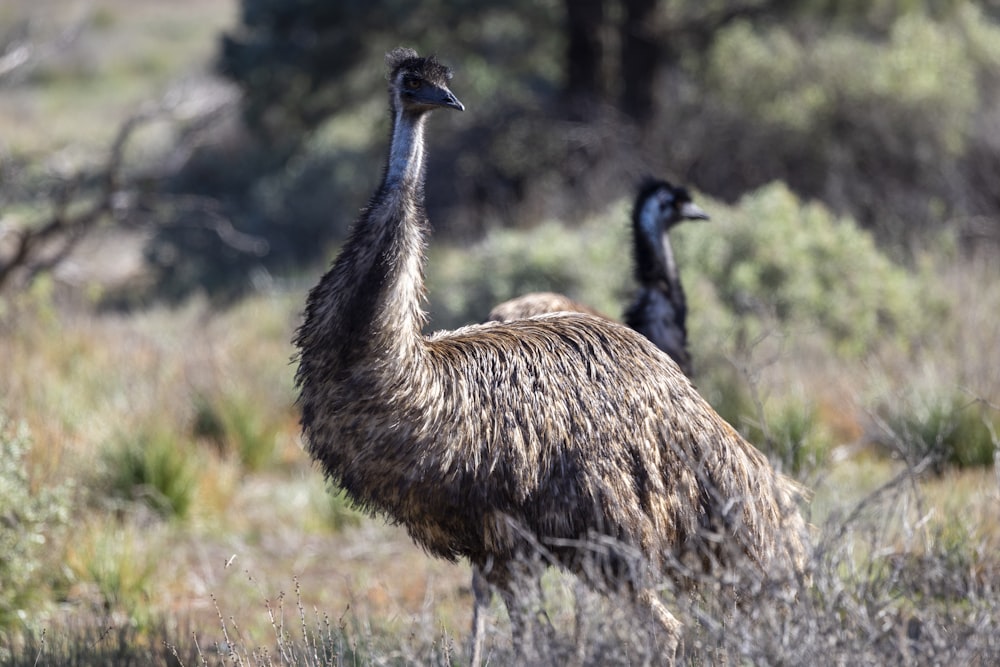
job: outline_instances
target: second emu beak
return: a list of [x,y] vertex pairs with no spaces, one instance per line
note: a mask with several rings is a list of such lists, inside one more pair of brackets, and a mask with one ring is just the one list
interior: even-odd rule
[[681,215],[684,219],[693,220],[710,220],[710,217],[702,208],[691,202],[687,202],[682,205],[680,211]]

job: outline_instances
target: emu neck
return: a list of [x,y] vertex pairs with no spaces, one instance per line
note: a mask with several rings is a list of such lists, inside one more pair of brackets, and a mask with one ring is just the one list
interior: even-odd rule
[[427,224],[423,205],[424,145],[423,139],[426,115],[394,110],[390,148],[382,182],[351,234],[333,267],[310,295],[301,341],[304,360],[311,355],[322,359],[325,374],[345,372],[361,367],[398,370],[398,365],[415,357],[425,319],[420,307],[423,287],[423,247]]
[[670,302],[680,309],[684,306],[684,299],[677,266],[667,232],[659,229],[647,229],[645,225],[636,230],[635,240],[636,280],[643,289],[653,290],[664,294]]
[[427,114],[408,113],[394,108],[392,132],[388,162],[381,190],[386,188],[404,190],[422,197],[422,188],[424,177],[424,128]]
[[672,293],[676,291],[680,283],[678,270],[668,235],[665,231],[661,236],[661,249],[663,265],[663,273],[667,282],[670,286]]

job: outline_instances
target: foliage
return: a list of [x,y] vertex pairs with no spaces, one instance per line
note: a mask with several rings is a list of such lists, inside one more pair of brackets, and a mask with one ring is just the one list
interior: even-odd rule
[[[850,219],[838,219],[819,203],[802,204],[783,184],[773,184],[753,192],[730,209],[700,200],[713,216],[712,222],[700,227],[680,227],[671,235],[692,309],[688,335],[696,350],[706,355],[700,340],[718,348],[720,333],[726,336],[730,350],[775,325],[784,330],[813,331],[830,339],[844,355],[857,356],[871,351],[876,343],[892,340],[904,346],[926,334],[928,325],[945,310],[944,301],[921,279],[895,264],[876,248],[871,235],[859,229]],[[572,231],[552,222],[520,234],[499,229],[468,250],[437,251],[428,268],[434,327],[450,326],[480,320],[498,302],[531,291],[555,291],[567,294],[616,317],[623,308],[630,288],[627,212],[621,202],[608,214],[591,218]]]
[[625,248],[627,227],[624,205],[612,207],[618,214],[614,216],[599,216],[572,230],[553,220],[523,232],[498,229],[491,232],[479,243],[467,249],[451,248],[434,250],[429,265],[428,281],[431,304],[432,323],[435,328],[452,327],[483,320],[493,306],[505,300],[533,291],[556,291],[578,299],[615,317],[622,310],[621,295],[625,288],[628,272],[621,269],[629,256]]
[[151,614],[150,601],[159,554],[151,544],[155,541],[112,518],[111,523],[88,526],[70,543],[66,556],[66,564],[75,585],[92,588],[94,608],[114,614],[123,614],[128,620],[128,626],[146,630],[156,623]]
[[764,425],[757,427],[761,430],[760,438],[750,433],[749,438],[752,442],[761,443],[761,448],[777,457],[787,471],[792,474],[800,474],[806,470],[817,470],[827,463],[827,457],[832,446],[831,439],[820,420],[817,408],[805,401],[789,400],[766,412]]
[[[739,23],[721,32],[708,62],[708,84],[724,103],[738,109],[757,122],[774,124],[791,133],[807,132],[815,139],[831,138],[831,123],[847,123],[857,131],[887,121],[894,126],[902,120],[918,124],[912,128],[894,127],[897,132],[911,132],[930,148],[952,155],[960,152],[977,104],[976,71],[960,28],[939,23],[922,15],[902,16],[893,25],[886,42],[874,42],[854,34],[832,34],[814,46],[802,43],[786,28],[778,26],[758,32],[748,23]],[[867,64],[862,77],[854,70],[859,61]],[[873,113],[888,114],[879,119]]]
[[916,392],[880,407],[879,415],[882,426],[875,437],[888,450],[901,456],[906,460],[915,463],[925,458],[931,458],[938,473],[949,467],[990,466],[994,464],[1000,445],[1000,413],[992,407],[957,390],[950,394],[945,391],[931,392]]
[[798,194],[819,199],[839,211],[846,212],[895,242],[931,228],[941,219],[995,209],[995,198],[975,185],[993,167],[988,118],[995,118],[1000,27],[968,1],[942,13],[907,12],[893,17],[884,32],[835,28],[805,35],[793,23],[763,27],[739,21],[721,30],[703,65],[707,118],[717,130],[700,136],[699,162],[692,176],[701,188],[732,198],[767,180],[782,179]]
[[820,203],[802,203],[783,184],[774,183],[745,196],[736,207],[713,217],[711,233],[678,235],[678,260],[688,273],[692,301],[704,317],[692,316],[691,340],[713,339],[712,331],[733,331],[736,342],[754,340],[775,323],[784,330],[813,331],[828,337],[842,355],[857,356],[870,352],[875,344],[891,340],[904,347],[925,336],[931,323],[945,311],[944,299],[923,280],[895,264],[877,249],[871,236],[849,219],[838,219]]
[[194,398],[195,411],[192,429],[194,437],[211,440],[222,453],[233,453],[247,470],[256,471],[261,470],[271,464],[276,456],[279,427],[259,406],[254,405],[250,399],[231,395],[214,398],[199,395]]
[[[224,38],[218,68],[244,90],[245,110],[251,125],[274,137],[295,138],[344,108],[381,93],[382,54],[400,43],[417,47],[419,51],[455,55],[459,51],[479,54],[468,61],[469,79],[484,99],[502,92],[509,101],[522,97],[551,70],[552,43],[555,38],[554,3],[516,1],[484,6],[474,1],[409,3],[398,0],[357,1],[330,3],[319,0],[242,0],[239,26]],[[497,63],[509,72],[518,71],[521,76],[496,76]]]
[[141,501],[163,517],[185,518],[191,506],[198,478],[198,465],[193,456],[193,451],[168,430],[151,426],[132,434],[120,433],[114,443],[106,447],[102,455],[105,471],[105,483],[109,491],[116,497],[132,501]]
[[44,570],[46,555],[51,549],[53,535],[69,522],[69,486],[39,487],[29,476],[27,457],[32,446],[30,434],[24,425],[15,426],[0,415],[0,552],[3,556],[0,560],[0,637],[4,629],[24,620],[26,609],[40,601],[43,583],[48,575]]
[[110,667],[132,667],[140,665],[162,665],[173,667],[203,665],[205,657],[190,641],[191,634],[168,620],[157,620],[149,627],[139,628],[127,623],[109,623],[100,625],[81,621],[66,627],[61,627],[32,632],[20,640],[5,658],[4,664],[10,667],[38,667],[44,665],[58,665],[62,667],[91,667],[95,665]]
[[315,503],[317,513],[324,525],[334,532],[339,532],[349,527],[354,527],[360,525],[363,515],[357,510],[353,508],[345,492],[326,483]]

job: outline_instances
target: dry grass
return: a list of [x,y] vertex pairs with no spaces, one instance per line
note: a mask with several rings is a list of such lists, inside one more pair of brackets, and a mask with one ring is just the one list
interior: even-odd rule
[[[0,412],[29,427],[32,445],[26,463],[35,489],[71,482],[74,490],[70,526],[44,546],[43,604],[24,612],[20,626],[0,629],[0,660],[20,664],[118,664],[178,661],[183,664],[454,664],[465,660],[471,601],[469,567],[433,560],[414,546],[402,529],[349,514],[331,495],[299,446],[290,340],[305,295],[304,288],[257,295],[221,312],[197,297],[174,309],[157,307],[131,314],[95,313],[77,298],[66,304],[52,283],[42,280],[29,293],[0,296]],[[830,457],[802,473],[814,494],[810,510],[819,545],[812,587],[793,604],[764,593],[746,615],[716,608],[709,594],[717,582],[706,581],[704,601],[675,601],[686,624],[682,660],[689,664],[996,664],[1000,659],[995,632],[1000,610],[1000,483],[995,468],[951,470],[938,477],[870,445],[879,429],[876,406],[928,387],[1000,407],[1000,317],[1000,276],[995,255],[968,258],[937,249],[926,262],[949,296],[952,317],[915,350],[884,346],[862,359],[845,361],[815,342],[808,331],[775,331],[724,363],[750,388],[766,419],[768,406],[809,396],[832,447]],[[60,2],[60,20],[89,22],[85,36],[54,55],[39,72],[0,94],[0,130],[8,150],[45,153],[71,144],[82,154],[104,143],[133,105],[172,78],[205,67],[218,29],[229,23],[236,4],[221,0],[164,3],[103,0],[87,3]],[[639,664],[654,655],[641,619],[632,618],[617,602],[586,592],[580,618],[573,580],[554,574],[546,576],[540,665],[563,662],[576,651],[576,622],[584,620],[587,664]],[[190,511],[185,518],[162,518],[140,503],[113,496],[103,485],[102,452],[122,434],[160,432],[198,467]],[[491,664],[508,664],[513,656],[506,619],[495,602],[489,644]],[[274,447],[260,465],[233,454],[237,437]],[[18,0],[0,7],[0,20],[53,8]],[[215,431],[199,421],[206,406],[234,406]],[[433,261],[456,266],[467,260],[464,251],[435,246]],[[607,293],[578,296],[610,305]],[[177,647],[173,659],[162,643]]]
[[[431,559],[414,547],[403,531],[366,518],[357,524],[331,521],[329,492],[298,446],[289,343],[303,293],[262,294],[220,313],[197,298],[178,309],[154,309],[126,316],[56,306],[45,292],[8,297],[0,340],[0,399],[8,416],[29,426],[34,444],[30,459],[34,483],[40,486],[72,480],[78,490],[68,535],[52,547],[51,602],[29,616],[28,628],[129,627],[143,638],[174,627],[170,642],[187,650],[195,640],[205,656],[214,655],[225,621],[233,643],[246,652],[242,664],[260,664],[252,650],[277,642],[270,615],[282,603],[289,647],[320,631],[329,618],[342,651],[360,664],[383,664],[409,659],[440,664],[462,659],[471,606],[468,568]],[[717,627],[711,595],[694,606],[678,601],[687,625],[684,660],[696,665],[726,660],[767,662],[821,657],[800,646],[828,632],[839,637],[832,650],[868,662],[899,659],[912,648],[916,664],[969,656],[962,646],[993,652],[996,647],[950,643],[956,634],[997,618],[984,605],[995,602],[1000,534],[994,519],[1000,506],[1000,486],[992,468],[911,475],[904,463],[866,445],[866,401],[930,379],[957,387],[975,387],[985,401],[997,402],[996,385],[982,367],[963,361],[973,344],[986,354],[992,349],[964,326],[942,332],[932,374],[925,363],[903,364],[891,351],[855,364],[825,360],[786,343],[781,354],[756,367],[757,386],[765,403],[786,392],[819,392],[824,402],[820,417],[838,437],[830,460],[808,474],[806,481],[815,492],[810,511],[822,546],[812,590],[792,611],[798,625],[767,611],[779,603],[764,602],[746,625],[736,617]],[[153,426],[166,429],[200,466],[189,518],[162,520],[139,504],[110,500],[98,481],[99,453],[113,434]],[[254,470],[194,431],[197,398],[235,396],[276,425],[277,455],[269,465]],[[587,593],[587,664],[633,664],[653,650],[644,631],[616,602]],[[546,630],[541,659],[563,661],[576,651],[574,585],[554,574],[546,580]],[[512,658],[503,611],[492,609],[491,654],[495,665]],[[963,283],[958,267],[948,277],[954,284],[983,292],[988,267],[969,263]],[[979,317],[960,308],[959,317]]]
[[24,0],[8,0],[0,11],[0,24],[12,27],[27,24],[26,33],[33,46],[33,58],[3,90],[0,100],[0,136],[4,137],[4,149],[17,153],[54,156],[52,166],[58,168],[67,158],[78,159],[107,146],[121,122],[141,103],[161,96],[168,84],[180,77],[203,74],[214,57],[217,33],[234,22],[237,4],[226,0],[184,0],[167,3],[148,1],[111,0],[35,2]]

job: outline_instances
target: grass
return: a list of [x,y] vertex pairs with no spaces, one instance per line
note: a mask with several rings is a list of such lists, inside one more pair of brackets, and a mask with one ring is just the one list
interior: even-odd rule
[[[289,343],[305,288],[259,295],[220,313],[196,299],[177,309],[152,309],[127,316],[61,307],[44,291],[9,299],[4,307],[18,316],[4,325],[0,359],[5,368],[0,397],[12,418],[27,424],[31,444],[24,456],[33,489],[68,484],[87,487],[106,442],[142,443],[141,452],[176,451],[197,470],[187,511],[168,521],[134,503],[77,502],[65,537],[52,536],[51,549],[64,570],[44,578],[40,597],[49,599],[3,632],[37,653],[41,630],[48,628],[48,656],[64,650],[53,637],[66,629],[93,643],[96,619],[113,629],[103,639],[113,645],[123,636],[143,656],[165,637],[189,665],[225,660],[220,614],[243,664],[267,664],[262,651],[276,664],[381,664],[412,661],[446,665],[464,660],[471,602],[468,568],[430,559],[412,544],[403,530],[357,515],[329,491],[298,445]],[[971,333],[941,333],[937,349],[956,358],[952,367],[939,358],[931,370],[902,363],[892,348],[866,360],[825,362],[813,347],[786,341],[775,358],[758,346],[742,360],[751,405],[747,423],[764,423],[773,441],[806,442],[811,431],[824,434],[823,454],[798,472],[814,493],[810,514],[824,546],[808,606],[794,608],[795,625],[771,615],[727,628],[737,633],[725,636],[703,616],[710,606],[684,607],[686,662],[819,659],[796,647],[832,632],[834,649],[870,662],[900,655],[899,637],[921,629],[913,647],[921,655],[960,659],[996,649],[976,641],[975,629],[991,620],[999,537],[994,518],[998,484],[993,468],[945,469],[942,475],[906,475],[906,464],[865,443],[877,432],[865,409],[912,386],[932,381],[975,389],[985,409],[997,401],[996,388],[959,359]],[[588,664],[629,664],[649,650],[620,604],[589,594]],[[237,397],[242,409],[261,405],[276,450],[258,467],[211,441],[235,437],[218,407]],[[563,577],[547,578],[549,628],[542,658],[562,661],[576,650],[573,584]],[[490,650],[496,665],[512,658],[503,610],[494,604]],[[282,659],[271,618],[283,604],[286,653],[295,659]],[[318,635],[336,644],[337,663],[315,646]],[[966,279],[986,284],[989,268],[971,264]],[[900,474],[895,486],[870,498],[873,491]],[[92,486],[98,501],[106,491]]]
[[[51,281],[39,280],[30,292],[0,295],[0,406],[20,433],[16,489],[36,510],[33,522],[12,522],[32,535],[16,544],[43,544],[26,556],[30,594],[16,599],[0,627],[0,662],[7,664],[358,665],[463,663],[472,602],[469,569],[430,558],[413,545],[403,529],[361,516],[330,490],[299,445],[290,344],[311,276],[219,310],[197,296],[175,308],[153,307],[132,313],[98,312]],[[693,341],[700,390],[722,413],[814,491],[810,512],[818,544],[812,587],[794,603],[767,597],[738,615],[719,608],[709,594],[719,582],[705,581],[705,599],[675,601],[685,627],[682,661],[688,664],[896,664],[991,664],[1000,661],[995,629],[1000,623],[1000,531],[995,520],[1000,483],[994,466],[943,467],[933,475],[920,450],[878,448],[871,443],[885,439],[936,443],[945,432],[982,464],[996,441],[1000,323],[1000,283],[995,256],[958,256],[950,244],[934,243],[920,271],[936,277],[949,306],[912,346],[867,332],[864,345],[844,356],[809,328],[784,328],[772,322],[747,334],[703,320],[705,285],[691,284],[691,326],[705,335]],[[185,0],[184,11],[158,3],[105,0],[88,4],[89,36],[0,97],[0,130],[13,152],[46,153],[66,146],[90,158],[131,107],[169,79],[203,67],[234,4]],[[453,324],[454,312],[475,313],[520,289],[580,288],[572,295],[614,314],[627,291],[623,262],[611,251],[624,245],[626,206],[619,203],[610,214],[579,228],[586,254],[566,253],[567,228],[553,221],[526,237],[497,232],[494,245],[472,249],[431,244],[431,328]],[[579,619],[572,579],[547,574],[540,664],[563,663],[576,652],[576,621],[585,621],[587,664],[636,664],[653,655],[642,619],[633,618],[619,601],[585,593]],[[490,664],[508,664],[514,658],[505,615],[495,600],[489,619]],[[713,251],[695,236],[713,228],[679,229],[678,249]],[[754,201],[801,210],[774,188]],[[738,221],[754,217],[750,204],[721,209]],[[32,12],[34,5],[20,0],[0,11]],[[473,290],[464,279],[471,269],[481,275]],[[52,122],[24,123],[37,115]]]
[[179,3],[133,2],[126,0],[97,0],[83,4],[64,0],[43,5],[22,0],[6,3],[0,19],[11,25],[30,21],[38,55],[17,85],[6,85],[0,100],[0,132],[5,138],[5,149],[17,153],[60,156],[86,159],[87,153],[107,145],[119,125],[141,102],[160,96],[167,85],[181,76],[202,73],[213,57],[217,32],[231,23],[237,5],[223,0],[183,0]]

